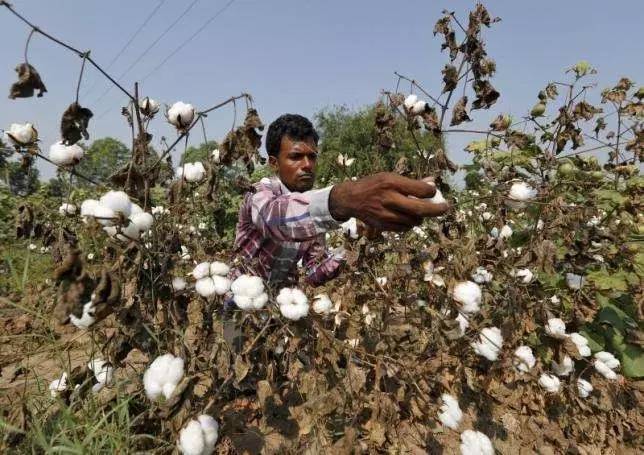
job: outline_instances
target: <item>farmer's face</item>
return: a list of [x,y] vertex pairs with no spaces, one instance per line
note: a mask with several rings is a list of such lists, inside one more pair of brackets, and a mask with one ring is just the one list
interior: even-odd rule
[[281,141],[279,153],[277,157],[269,156],[269,163],[275,172],[279,175],[280,179],[289,190],[295,192],[303,192],[312,189],[315,181],[315,170],[317,159],[317,146],[312,138],[301,141],[293,140],[287,136],[283,136]]

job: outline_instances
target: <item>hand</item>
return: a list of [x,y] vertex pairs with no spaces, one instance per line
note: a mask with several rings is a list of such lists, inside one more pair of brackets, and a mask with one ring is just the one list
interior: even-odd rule
[[334,186],[329,197],[329,209],[334,219],[344,221],[353,216],[375,229],[383,231],[404,231],[421,224],[424,217],[430,217],[439,216],[445,213],[449,207],[447,203],[437,204],[423,199],[433,197],[436,192],[436,187],[434,183],[411,179],[392,173],[380,173],[354,181],[346,181]]

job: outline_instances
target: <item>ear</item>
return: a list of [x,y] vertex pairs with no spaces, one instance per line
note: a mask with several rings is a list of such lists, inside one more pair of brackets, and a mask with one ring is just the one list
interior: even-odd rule
[[268,158],[268,163],[272,170],[277,174],[279,168],[278,161],[277,157],[273,156],[274,155],[269,155]]

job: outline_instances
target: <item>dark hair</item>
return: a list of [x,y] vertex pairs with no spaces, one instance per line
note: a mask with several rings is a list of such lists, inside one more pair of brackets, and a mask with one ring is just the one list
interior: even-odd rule
[[319,137],[312,124],[308,119],[300,115],[294,114],[284,114],[270,124],[267,132],[266,141],[266,147],[268,155],[278,157],[282,138],[286,136],[294,140],[300,141],[312,138],[317,145]]

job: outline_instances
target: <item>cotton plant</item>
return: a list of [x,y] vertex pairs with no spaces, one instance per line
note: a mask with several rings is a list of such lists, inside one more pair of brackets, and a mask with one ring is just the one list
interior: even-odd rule
[[105,361],[101,359],[92,359],[88,364],[88,368],[94,373],[95,379],[97,382],[93,385],[92,390],[95,393],[99,392],[102,388],[111,384],[113,377],[114,369],[110,363]]
[[154,222],[154,218],[151,213],[146,212],[137,204],[131,201],[128,195],[122,191],[107,191],[99,200],[89,199],[85,200],[81,205],[81,215],[85,220],[92,218],[102,225],[105,232],[109,235],[123,241],[134,240],[138,240],[143,232],[148,231],[152,226]]
[[495,361],[497,360],[503,344],[503,338],[500,329],[496,327],[491,327],[489,328],[485,328],[481,330],[478,341],[472,342],[471,345],[475,352],[477,354],[491,361]]
[[529,371],[534,367],[536,363],[536,359],[533,353],[531,347],[524,345],[517,348],[514,353],[513,365],[516,370],[520,373],[525,373]]
[[166,117],[169,123],[180,131],[183,131],[190,126],[194,119],[195,115],[195,108],[190,104],[178,101],[166,110]]
[[543,373],[539,378],[538,383],[546,392],[551,393],[559,393],[561,383],[558,377],[554,375],[547,373]]
[[292,320],[298,320],[307,316],[308,315],[309,307],[308,300],[305,294],[300,290],[296,288],[282,288],[276,298],[276,301],[279,307],[281,314],[286,318]]
[[261,277],[244,274],[242,274],[233,281],[230,288],[233,294],[233,299],[238,308],[245,310],[258,310],[263,308],[268,301],[268,295],[265,289],[264,283]]
[[176,171],[176,175],[178,179],[182,179],[190,183],[196,183],[200,182],[205,178],[206,174],[206,170],[202,162],[198,161],[193,163],[186,163],[182,166],[177,167]]
[[418,98],[418,96],[414,94],[410,94],[404,100],[403,104],[406,110],[410,115],[414,116],[419,115],[425,112],[428,107],[428,103],[423,100]]
[[72,166],[78,164],[84,155],[84,151],[78,144],[70,145],[66,145],[61,141],[59,141],[50,146],[48,159],[58,166]]
[[326,315],[330,314],[333,308],[333,303],[327,294],[319,294],[314,297],[314,299],[312,303],[313,311],[319,314]]
[[595,359],[593,363],[594,369],[607,379],[612,380],[617,379],[617,375],[614,370],[619,369],[620,363],[618,359],[613,356],[615,355],[605,351],[601,351],[594,354]]
[[155,114],[159,111],[160,105],[157,101],[148,97],[139,100],[139,107],[140,111],[144,116],[149,118],[153,118]]
[[184,375],[184,360],[169,353],[160,356],[155,359],[144,373],[143,382],[146,394],[149,399],[154,401],[163,396],[166,400],[169,399]]
[[213,453],[219,436],[219,424],[212,416],[203,414],[194,419],[189,421],[184,428],[180,431],[178,444],[178,448],[181,453],[185,455],[209,455]]
[[453,299],[460,304],[460,311],[466,314],[478,313],[480,310],[480,306],[482,299],[482,292],[480,286],[476,283],[472,281],[461,281],[456,284],[452,292]]
[[9,130],[5,130],[4,135],[4,140],[17,147],[31,145],[38,141],[38,132],[32,123],[18,124],[20,123],[14,123],[10,125]]
[[461,433],[460,439],[461,439],[460,449],[462,455],[494,455],[495,451],[491,441],[484,433],[473,430],[466,430]]
[[440,412],[438,416],[439,421],[445,426],[451,429],[455,430],[458,426],[462,419],[463,414],[459,406],[457,398],[449,394],[444,393],[440,396],[443,403],[440,408]]
[[195,290],[201,297],[209,298],[215,295],[223,295],[227,293],[231,286],[231,280],[225,276],[230,272],[230,267],[222,262],[217,261],[213,262],[203,262],[197,265],[192,271],[192,275],[196,281]]

